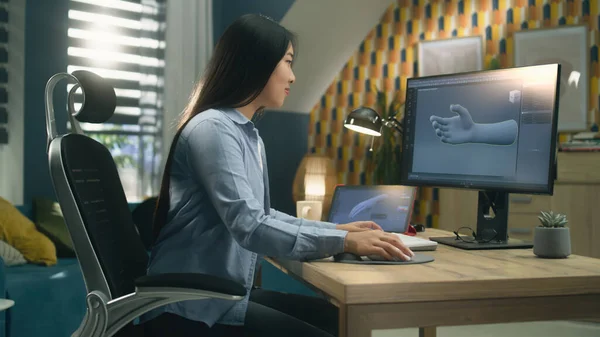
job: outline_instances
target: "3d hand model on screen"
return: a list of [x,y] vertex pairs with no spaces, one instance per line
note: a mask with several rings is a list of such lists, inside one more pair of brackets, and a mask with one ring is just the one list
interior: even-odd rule
[[388,194],[382,194],[375,197],[373,197],[359,203],[355,206],[354,206],[350,212],[349,217],[350,219],[354,218],[362,212],[371,210],[376,204],[382,200],[386,199],[388,196]]
[[[429,118],[435,132],[441,142],[455,145],[469,143],[480,143],[492,145],[512,145],[516,140],[518,132],[518,126],[516,121],[512,119],[495,123],[487,123],[483,124],[474,122],[468,109],[458,104],[451,104],[450,111],[454,112],[457,116],[449,117],[441,117],[433,115]],[[520,100],[520,93],[515,93],[511,92],[508,99],[512,102],[518,104]]]

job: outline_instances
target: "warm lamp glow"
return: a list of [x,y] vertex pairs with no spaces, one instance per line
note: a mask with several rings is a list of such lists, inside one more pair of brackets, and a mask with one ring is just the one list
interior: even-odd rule
[[344,126],[349,129],[354,131],[357,132],[372,136],[381,136],[381,133],[361,126],[349,124],[345,124]]
[[337,178],[332,159],[325,155],[309,154],[304,157],[299,166],[295,176],[293,187],[293,198],[295,203],[302,200],[319,201],[323,201],[323,215],[326,215],[329,209],[334,188],[337,183]]
[[325,171],[321,174],[307,174],[305,177],[305,200],[321,200],[325,195]]

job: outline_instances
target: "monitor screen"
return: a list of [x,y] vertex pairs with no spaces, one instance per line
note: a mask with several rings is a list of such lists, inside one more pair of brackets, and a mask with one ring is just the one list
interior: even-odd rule
[[550,64],[506,69],[414,78],[408,80],[405,106],[401,177],[403,185],[454,187],[522,193],[552,194],[554,180],[560,64]]
[[373,221],[382,227],[383,231],[404,233],[409,223],[412,210],[415,193],[414,187],[393,185],[361,186],[343,186],[336,187],[327,221],[338,224],[344,224],[357,221]]

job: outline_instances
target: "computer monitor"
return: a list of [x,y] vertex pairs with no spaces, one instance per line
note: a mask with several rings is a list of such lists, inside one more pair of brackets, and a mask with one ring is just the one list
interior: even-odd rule
[[475,235],[468,239],[461,237],[431,238],[437,242],[466,249],[531,248],[531,243],[507,238],[508,193],[547,194],[552,196],[556,172],[556,149],[560,71],[560,64],[541,65],[495,70],[433,76],[408,79],[403,124],[403,145],[400,175],[402,185],[461,188],[479,190],[476,224],[463,224],[473,229]]

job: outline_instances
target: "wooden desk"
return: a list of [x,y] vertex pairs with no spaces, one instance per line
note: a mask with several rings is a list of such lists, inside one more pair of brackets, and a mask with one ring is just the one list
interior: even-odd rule
[[[551,320],[594,319],[600,318],[600,259],[572,255],[568,259],[553,260],[536,258],[531,249],[476,251],[470,251],[439,245],[436,251],[423,253],[432,255],[437,260],[426,264],[394,266],[376,265],[360,265],[326,262],[313,262],[307,263],[269,259],[270,263],[292,276],[298,278],[315,290],[324,294],[340,309],[340,336],[357,337],[371,336],[371,330],[416,327],[420,327],[420,336],[436,336],[436,326],[447,326]],[[421,237],[453,235],[449,232],[428,228],[425,233],[419,233]]]

